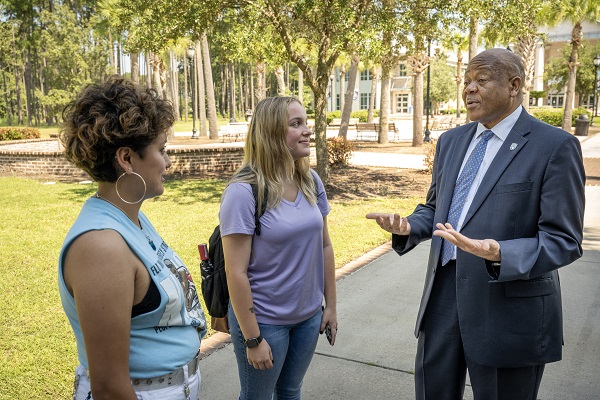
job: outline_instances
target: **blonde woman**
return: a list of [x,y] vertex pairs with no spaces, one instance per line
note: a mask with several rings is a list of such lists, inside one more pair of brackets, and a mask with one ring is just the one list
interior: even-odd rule
[[[255,109],[246,140],[244,165],[231,181],[224,193],[219,215],[230,297],[229,320],[231,335],[238,366],[241,390],[239,398],[243,400],[271,399],[274,394],[280,399],[300,399],[302,381],[311,361],[320,332],[330,331],[331,345],[335,343],[337,327],[334,254],[327,226],[327,218],[330,208],[322,182],[317,174],[309,168],[310,142],[311,131],[307,126],[307,115],[301,103],[293,97],[275,97],[262,100]],[[251,184],[257,185],[258,199],[267,199],[265,212],[259,219],[260,235],[255,234],[255,203]]]

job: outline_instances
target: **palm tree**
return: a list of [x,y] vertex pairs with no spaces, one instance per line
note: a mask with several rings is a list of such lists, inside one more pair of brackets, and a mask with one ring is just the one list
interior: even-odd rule
[[566,90],[565,102],[565,106],[562,123],[562,129],[570,132],[572,124],[572,111],[574,98],[576,79],[576,75],[578,64],[578,53],[582,43],[583,37],[582,22],[587,21],[595,22],[600,16],[600,8],[598,5],[598,0],[565,0],[561,1],[548,2],[543,8],[541,14],[551,28],[562,22],[569,22],[573,23],[573,27],[571,35],[571,54],[568,63],[569,73]]

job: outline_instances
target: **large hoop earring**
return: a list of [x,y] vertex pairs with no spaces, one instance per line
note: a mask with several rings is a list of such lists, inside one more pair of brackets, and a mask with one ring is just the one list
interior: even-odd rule
[[131,171],[131,174],[135,175],[140,178],[142,182],[144,187],[144,191],[140,199],[134,202],[131,202],[124,199],[120,194],[118,188],[118,184],[122,177],[126,175],[128,173],[124,172],[122,173],[117,180],[115,186],[116,192],[121,201],[128,204],[132,205],[140,203],[144,199],[146,192],[147,188],[146,183],[142,176],[135,172]]

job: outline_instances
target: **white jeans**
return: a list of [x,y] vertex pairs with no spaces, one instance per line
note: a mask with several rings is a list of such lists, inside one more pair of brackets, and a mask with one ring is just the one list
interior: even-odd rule
[[[200,391],[201,377],[199,367],[195,374],[187,378],[187,386],[189,390],[189,395],[186,395],[185,385],[181,385],[154,390],[142,391],[136,391],[138,400],[200,400]],[[75,371],[75,376],[73,396],[73,400],[93,400],[91,392],[89,378],[87,372],[83,366],[79,365]],[[187,376],[187,366],[184,366],[186,374]]]

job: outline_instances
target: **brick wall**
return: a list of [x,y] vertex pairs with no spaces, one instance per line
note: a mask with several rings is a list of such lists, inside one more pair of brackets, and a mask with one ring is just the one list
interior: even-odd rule
[[[18,176],[24,176],[47,175],[61,177],[78,177],[90,179],[86,174],[69,163],[58,149],[58,142],[54,140],[21,140],[23,141],[0,142],[0,172],[6,172],[13,173]],[[243,160],[243,147],[220,147],[215,145],[210,147],[168,148],[167,152],[172,163],[169,174],[190,175],[201,174],[206,171],[235,171],[241,164]]]

